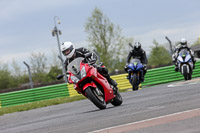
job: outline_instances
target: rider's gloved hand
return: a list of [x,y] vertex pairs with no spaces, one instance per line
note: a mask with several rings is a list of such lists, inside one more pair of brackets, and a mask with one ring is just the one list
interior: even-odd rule
[[178,52],[174,53],[174,58],[177,58],[178,56]]
[[124,68],[124,69],[127,73],[128,64],[127,62]]
[[93,52],[90,58],[88,58],[88,60],[90,63],[91,64],[95,64],[96,63],[96,59],[94,54]]
[[144,70],[147,70],[147,65],[145,64],[143,64]]

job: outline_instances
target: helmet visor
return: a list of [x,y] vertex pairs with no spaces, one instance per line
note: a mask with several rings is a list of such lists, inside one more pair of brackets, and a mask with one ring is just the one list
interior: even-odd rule
[[73,49],[73,45],[71,45],[67,50],[66,48],[63,52],[62,50],[63,55],[67,56],[68,55],[70,54]]

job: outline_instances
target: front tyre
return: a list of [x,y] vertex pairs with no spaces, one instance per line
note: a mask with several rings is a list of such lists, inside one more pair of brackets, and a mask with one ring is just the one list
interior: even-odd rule
[[123,101],[121,96],[119,92],[117,91],[115,95],[116,95],[111,103],[112,105],[117,106],[121,105]]
[[134,73],[132,79],[132,89],[133,91],[138,90],[137,80],[137,76],[136,73]]
[[185,65],[183,68],[183,75],[185,80],[188,80],[189,79],[187,71],[187,67]]
[[106,107],[106,103],[104,99],[103,92],[101,96],[99,93],[100,92],[96,92],[98,91],[94,88],[88,87],[85,91],[85,92],[87,96],[90,100],[92,102],[100,109],[105,109]]

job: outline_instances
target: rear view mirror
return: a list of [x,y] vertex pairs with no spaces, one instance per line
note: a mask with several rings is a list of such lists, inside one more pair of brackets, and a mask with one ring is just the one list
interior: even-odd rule
[[65,75],[60,74],[55,78],[58,80],[62,79],[64,76]]

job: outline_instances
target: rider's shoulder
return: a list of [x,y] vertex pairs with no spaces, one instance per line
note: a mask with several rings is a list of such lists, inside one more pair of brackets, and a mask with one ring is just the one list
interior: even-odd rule
[[86,48],[82,47],[80,49],[84,51],[90,51]]
[[76,49],[77,52],[82,52],[80,53],[84,52],[87,52],[88,50],[86,48],[82,47]]
[[141,50],[144,55],[146,53],[142,48]]
[[86,48],[82,47],[79,47],[81,48],[76,48],[77,51],[81,51]]

